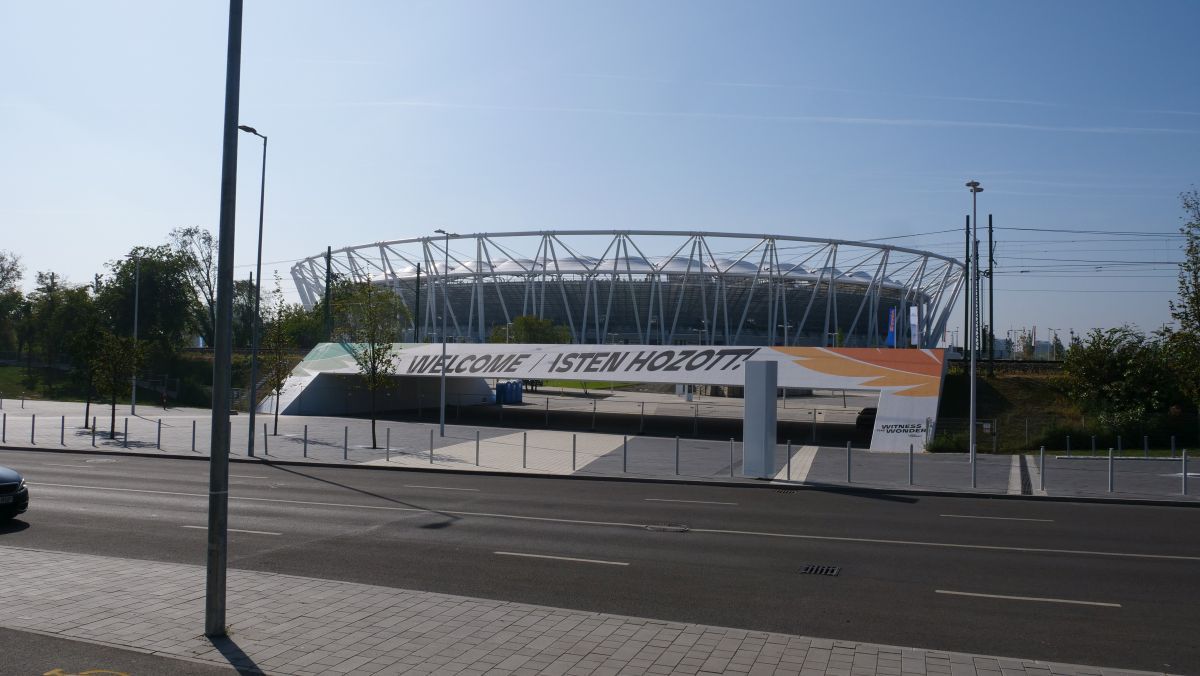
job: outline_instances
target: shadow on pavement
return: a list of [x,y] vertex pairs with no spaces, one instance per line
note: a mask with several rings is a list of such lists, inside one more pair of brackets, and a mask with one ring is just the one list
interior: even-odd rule
[[13,519],[12,520],[0,521],[0,535],[19,532],[29,528],[29,524],[23,520]]
[[225,658],[238,673],[244,676],[261,676],[265,673],[240,647],[233,639],[227,636],[220,637],[209,637],[210,642]]

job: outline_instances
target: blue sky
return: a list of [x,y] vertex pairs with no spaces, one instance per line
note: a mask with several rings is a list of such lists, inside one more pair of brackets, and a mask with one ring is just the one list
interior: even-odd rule
[[[1180,225],[1178,193],[1200,183],[1200,82],[1193,28],[1200,23],[1200,2],[1053,2],[975,3],[612,1],[478,2],[246,1],[241,120],[270,136],[264,261],[285,276],[291,261],[338,246],[424,235],[441,226],[461,233],[517,229],[707,229],[865,239],[960,229],[971,202],[963,182],[981,180],[980,213],[994,213],[998,227],[1172,233]],[[0,2],[0,247],[22,255],[30,279],[37,270],[53,270],[81,283],[136,244],[158,244],[177,225],[217,226],[227,7],[223,2]],[[998,231],[997,328],[1076,329],[1133,323],[1150,330],[1167,320],[1180,238]],[[243,135],[239,168],[237,271],[243,277],[253,265],[260,144]],[[960,232],[901,238],[895,242],[961,257]]]

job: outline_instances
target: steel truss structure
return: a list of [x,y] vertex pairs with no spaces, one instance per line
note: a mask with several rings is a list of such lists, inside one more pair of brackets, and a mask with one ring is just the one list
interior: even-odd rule
[[[708,232],[584,230],[489,233],[449,236],[449,266],[443,266],[447,240],[438,235],[342,248],[297,262],[291,271],[303,304],[309,309],[322,300],[328,275],[374,283],[394,289],[413,313],[415,321],[402,340],[439,340],[442,293],[448,294],[447,341],[482,342],[520,315],[533,315],[566,325],[576,343],[884,346],[892,309],[896,311],[896,345],[937,346],[966,277],[961,262],[930,252],[876,243],[777,235]],[[916,308],[917,331],[909,332],[910,308]]]

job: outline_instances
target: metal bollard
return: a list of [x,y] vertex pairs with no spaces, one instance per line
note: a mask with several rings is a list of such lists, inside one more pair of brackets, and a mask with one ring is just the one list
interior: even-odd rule
[[640,401],[640,403],[639,433],[642,433],[644,430],[644,415],[645,403]]
[[128,447],[128,420],[127,416],[124,420],[123,445],[124,447]]
[[577,447],[577,434],[573,433],[572,438],[572,471],[576,471]]
[[390,461],[390,427],[385,428],[385,461]]
[[698,405],[693,405],[693,437],[698,436]]
[[60,426],[60,445],[65,445],[65,416],[62,416]]
[[680,473],[680,439],[677,435],[675,438],[675,474],[677,477]]
[[627,471],[627,461],[628,441],[628,437],[624,435],[623,440],[622,467],[623,473]]
[[1114,459],[1113,450],[1110,446],[1108,458],[1108,492],[1114,492]]
[[[792,457],[792,443],[790,439],[788,439],[786,449],[786,462],[787,474],[786,478],[790,481],[792,477],[791,463]],[[785,402],[786,400],[786,388],[785,391]]]
[[157,419],[156,428],[156,449],[161,450],[161,418]]
[[812,410],[812,440],[815,445],[817,438],[817,412],[814,407]]
[[549,425],[549,416],[550,404],[548,396],[545,401],[545,426],[548,427]]
[[852,466],[851,443],[847,441],[846,448],[846,483],[852,483]]
[[1093,434],[1091,437],[1091,455],[1094,456],[1096,455],[1096,438]]
[[480,431],[478,430],[476,431],[475,456],[475,464],[477,467],[480,466]]
[[912,486],[914,483],[914,445],[910,444],[908,460],[908,485]]
[[735,458],[734,445],[734,439],[730,438],[729,448],[730,452],[730,476],[731,478],[735,476],[734,469]]
[[343,459],[346,460],[348,459],[348,426],[344,426],[344,434],[343,455]]
[[6,442],[6,424],[7,414],[3,412],[2,417],[2,422],[0,422],[0,443]]
[[527,469],[527,432],[523,432],[522,453],[522,467]]
[[1123,455],[1123,449],[1122,438],[1119,434],[1117,437],[1117,455]]
[[1068,457],[1070,457],[1071,453],[1071,445],[1070,441],[1071,439],[1070,435],[1066,435],[1066,452]]
[[970,450],[970,458],[971,488],[977,488],[977,459],[976,446],[972,446]]
[[1044,445],[1040,447],[1039,466],[1039,490],[1044,491],[1045,489],[1045,477],[1046,473],[1045,462],[1045,447]]
[[36,414],[32,414],[31,419],[31,432],[30,443],[35,445]]
[[264,432],[263,441],[263,449],[264,455],[269,455],[268,438],[268,425],[264,421],[263,426],[263,434]]
[[1171,457],[1174,458],[1176,453],[1176,438],[1173,434],[1170,439],[1171,449]]
[[196,422],[195,420],[192,421],[191,448],[192,452],[195,452],[196,448]]
[[92,447],[96,447],[96,431],[95,418],[93,418],[93,422],[91,432],[91,443]]
[[303,448],[302,452],[304,458],[307,458],[308,436],[308,427],[305,423],[303,433]]
[[1148,439],[1148,435],[1143,435],[1143,442],[1144,458],[1149,458]]
[[594,399],[593,399],[593,411],[591,429],[594,431],[596,428],[597,403]]
[[1183,495],[1188,495],[1188,488],[1187,449],[1183,449],[1182,454],[1181,490]]
[[433,431],[431,427],[430,434],[429,462],[430,464],[434,464],[434,444]]

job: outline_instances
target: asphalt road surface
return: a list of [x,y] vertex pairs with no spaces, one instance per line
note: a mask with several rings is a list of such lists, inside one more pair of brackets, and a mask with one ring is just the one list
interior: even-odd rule
[[[229,566],[250,569],[638,616],[878,643],[1171,672],[1200,672],[1195,630],[1200,624],[1200,510],[1180,507],[1091,504],[686,485],[232,463]],[[0,528],[0,544],[196,564],[204,563],[208,463],[199,461],[0,451],[0,463],[22,471],[31,485],[31,510],[18,521]],[[836,576],[803,573],[808,564],[840,568]]]
[[16,676],[71,676],[82,673],[91,673],[97,676],[227,676],[238,672],[231,667],[223,668],[199,663],[121,649],[94,643],[75,641],[29,632],[0,628],[0,654],[2,658],[0,673]]

